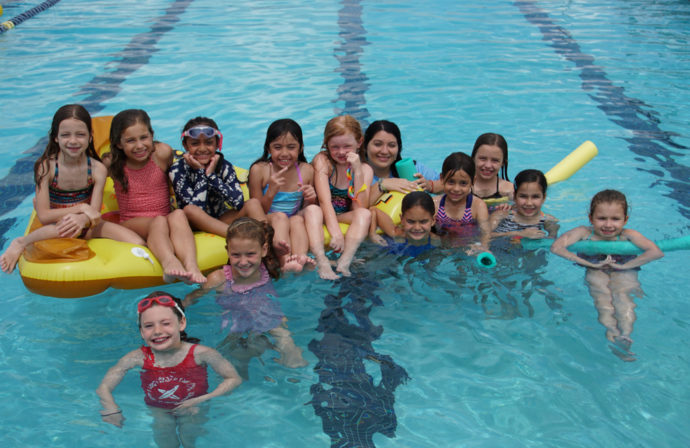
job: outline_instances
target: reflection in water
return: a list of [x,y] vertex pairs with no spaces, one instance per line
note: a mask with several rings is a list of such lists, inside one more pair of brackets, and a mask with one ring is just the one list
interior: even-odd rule
[[[369,314],[373,306],[381,306],[382,302],[375,292],[380,284],[366,277],[354,276],[339,281],[340,288],[336,295],[327,295],[324,300],[326,307],[321,313],[317,330],[324,333],[322,340],[311,340],[308,348],[320,359],[314,369],[319,374],[319,383],[312,385],[310,391],[313,397],[311,402],[316,414],[322,419],[323,431],[331,437],[331,447],[374,447],[372,436],[378,432],[390,438],[395,437],[397,421],[394,409],[394,390],[409,379],[408,373],[389,356],[376,353],[371,343],[383,333],[383,327],[372,324]],[[372,362],[380,371],[381,380],[376,384],[365,368],[365,362]],[[348,313],[354,317],[355,323],[348,320]]]

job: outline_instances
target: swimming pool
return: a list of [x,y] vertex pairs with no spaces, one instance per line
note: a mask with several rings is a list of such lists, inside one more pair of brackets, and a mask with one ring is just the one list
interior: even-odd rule
[[[21,234],[32,205],[31,164],[58,106],[82,100],[94,114],[113,114],[124,108],[141,107],[150,113],[157,138],[175,145],[184,121],[200,113],[215,118],[225,136],[225,153],[232,162],[245,167],[260,155],[266,128],[273,119],[291,116],[303,126],[308,158],[317,153],[325,121],[344,110],[367,122],[386,117],[402,127],[404,152],[436,168],[450,151],[469,151],[476,136],[488,130],[502,133],[510,144],[510,176],[525,168],[548,169],[584,140],[594,140],[601,153],[573,178],[551,189],[545,207],[567,229],[585,222],[589,198],[604,186],[624,190],[633,205],[629,226],[656,240],[690,233],[688,102],[690,5],[681,1],[602,1],[485,2],[474,5],[433,0],[416,4],[344,1],[218,3],[205,0],[61,2],[0,37],[0,112],[0,226],[3,243]],[[293,332],[311,366],[293,372],[273,363],[268,353],[250,366],[251,379],[230,396],[212,401],[201,446],[329,446],[329,431],[341,431],[353,446],[367,446],[368,433],[377,447],[506,446],[687,446],[690,440],[683,428],[690,414],[688,320],[685,310],[687,252],[672,252],[643,268],[639,278],[647,295],[638,304],[633,348],[639,360],[625,364],[610,353],[583,280],[583,270],[548,254],[530,264],[513,254],[503,254],[495,271],[480,270],[460,254],[450,255],[436,264],[407,261],[400,266],[375,255],[352,281],[332,285],[311,274],[278,282],[278,289]],[[0,316],[2,388],[0,422],[5,446],[152,446],[150,422],[136,374],[130,374],[115,392],[127,420],[122,431],[100,422],[94,390],[108,366],[141,342],[135,327],[134,302],[148,291],[110,291],[86,299],[60,300],[28,294],[17,274],[1,277],[6,294]],[[340,407],[330,406],[331,426],[315,413],[315,386],[328,387],[312,368],[325,360],[351,374],[353,391],[370,391]],[[222,338],[213,301],[207,299],[190,309],[190,333],[212,346]],[[327,329],[359,337],[348,356],[328,358]],[[4,4],[3,21],[37,4],[23,1]],[[401,384],[373,393],[363,367],[376,387],[389,377]],[[190,288],[176,284],[165,289],[183,296]],[[371,413],[358,417],[350,411],[361,403]]]

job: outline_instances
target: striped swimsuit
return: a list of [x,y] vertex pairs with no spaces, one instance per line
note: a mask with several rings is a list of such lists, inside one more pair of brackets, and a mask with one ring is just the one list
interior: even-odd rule
[[65,208],[74,206],[83,203],[89,202],[91,198],[95,182],[92,175],[91,162],[91,158],[87,156],[87,186],[81,189],[68,191],[69,190],[62,190],[58,188],[58,178],[59,172],[58,161],[55,159],[55,168],[53,180],[48,187],[49,194],[50,208]]
[[472,194],[467,195],[466,206],[462,218],[459,220],[454,219],[447,216],[445,210],[445,203],[446,195],[444,194],[441,199],[436,216],[435,228],[438,233],[453,233],[460,232],[462,227],[473,224],[471,207],[472,203]]

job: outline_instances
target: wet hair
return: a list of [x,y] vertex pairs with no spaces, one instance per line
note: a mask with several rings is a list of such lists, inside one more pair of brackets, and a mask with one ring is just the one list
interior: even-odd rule
[[477,138],[474,144],[471,157],[474,161],[478,148],[483,145],[496,146],[500,148],[503,154],[503,163],[500,170],[500,177],[505,180],[508,180],[508,176],[507,172],[508,166],[508,146],[506,140],[502,135],[494,133],[484,133]]
[[449,178],[453,176],[456,172],[461,170],[466,172],[473,183],[475,172],[475,165],[473,160],[466,154],[462,152],[455,152],[447,156],[443,163],[440,178],[444,182]]
[[34,180],[36,185],[40,185],[41,180],[49,173],[47,168],[44,165],[44,161],[56,158],[60,151],[60,147],[56,140],[59,134],[59,127],[63,120],[72,118],[83,122],[87,127],[90,139],[88,146],[85,153],[87,156],[99,161],[101,160],[94,148],[92,122],[89,112],[82,106],[78,104],[71,104],[60,107],[54,114],[49,134],[49,139],[46,147],[43,153],[34,164]]
[[[185,309],[180,299],[170,294],[163,291],[154,291],[145,297],[141,300],[145,299],[164,296],[172,299],[183,312]],[[185,331],[180,331],[180,337],[181,341],[192,343],[199,343],[201,339],[188,336]],[[183,316],[180,312],[176,307],[169,307],[177,317],[180,321]],[[160,306],[156,302],[151,306]],[[141,324],[139,315],[138,320],[139,327]]]
[[540,185],[543,195],[546,196],[546,194],[548,183],[544,173],[538,170],[534,169],[528,169],[524,170],[517,174],[514,180],[514,190],[516,194],[520,186],[524,183],[536,182]]
[[271,225],[266,222],[261,222],[249,217],[243,217],[234,221],[228,228],[226,235],[226,249],[230,245],[230,241],[235,238],[243,238],[257,241],[262,247],[265,243],[268,248],[266,256],[262,260],[270,276],[275,279],[280,276],[280,264],[273,244],[274,230]]
[[434,201],[428,193],[424,191],[414,191],[407,194],[403,197],[401,208],[401,215],[404,215],[410,209],[414,207],[420,207],[429,213],[433,217],[436,211]]
[[625,217],[628,217],[628,205],[626,197],[624,194],[617,190],[610,189],[606,189],[595,194],[591,201],[590,206],[589,217],[591,218],[593,215],[597,206],[603,203],[616,203],[620,204],[623,208],[624,213]]
[[266,132],[266,137],[264,145],[264,151],[261,157],[251,164],[253,165],[259,162],[268,162],[270,158],[270,144],[277,139],[285,135],[289,134],[297,141],[299,145],[298,162],[303,162],[308,163],[304,155],[304,146],[302,129],[296,121],[289,119],[280,119],[275,121],[270,124]]
[[395,165],[396,162],[401,160],[402,144],[400,128],[394,123],[386,120],[378,120],[369,125],[364,134],[363,148],[366,160],[368,157],[368,150],[367,152],[368,145],[377,133],[383,131],[393,135],[396,138],[398,146],[398,153],[393,163],[390,168],[391,172],[394,177],[399,177]]
[[120,183],[124,191],[128,191],[128,183],[124,171],[127,158],[120,144],[121,137],[126,129],[137,124],[142,124],[148,128],[152,138],[154,134],[151,124],[150,118],[144,110],[138,109],[129,109],[122,111],[115,115],[111,123],[110,134],[110,142],[112,158],[109,170],[110,175],[114,181]]

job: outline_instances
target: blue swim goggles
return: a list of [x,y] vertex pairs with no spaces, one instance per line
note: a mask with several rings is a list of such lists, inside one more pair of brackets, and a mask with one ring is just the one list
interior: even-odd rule
[[186,137],[197,139],[203,134],[207,138],[211,138],[215,136],[219,136],[219,142],[218,149],[222,151],[223,136],[221,132],[214,128],[210,126],[200,125],[191,128],[183,132],[181,138],[183,139]]

